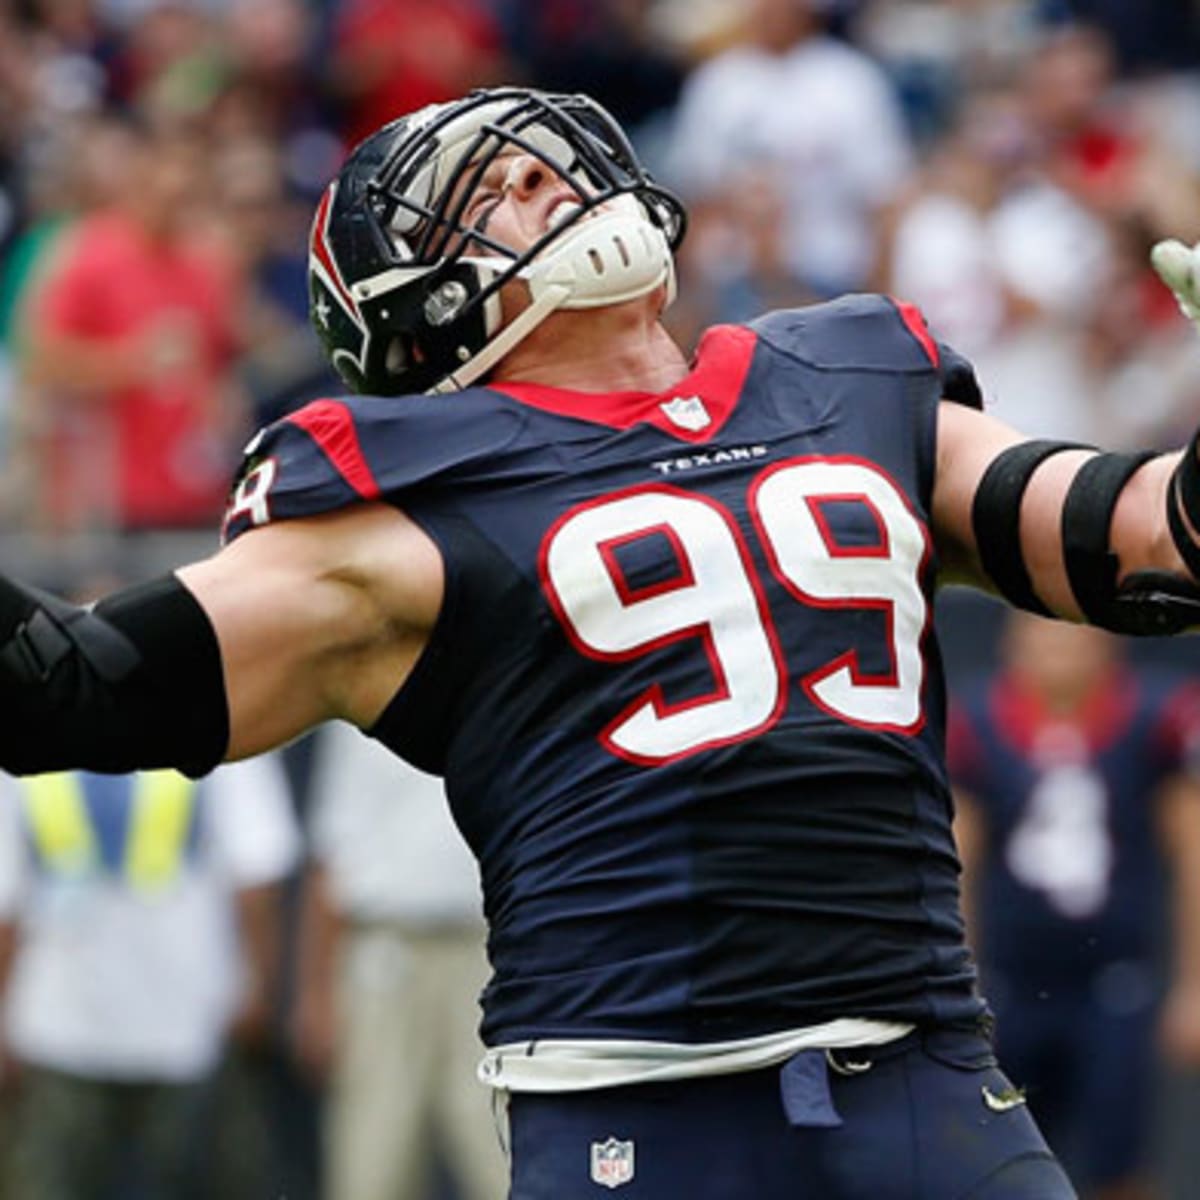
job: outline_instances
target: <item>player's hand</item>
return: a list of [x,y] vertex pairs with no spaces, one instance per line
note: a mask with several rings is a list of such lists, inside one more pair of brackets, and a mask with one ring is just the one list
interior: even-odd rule
[[1151,252],[1151,263],[1162,280],[1172,291],[1184,315],[1200,328],[1200,244],[1190,247],[1175,239],[1169,239],[1156,243]]

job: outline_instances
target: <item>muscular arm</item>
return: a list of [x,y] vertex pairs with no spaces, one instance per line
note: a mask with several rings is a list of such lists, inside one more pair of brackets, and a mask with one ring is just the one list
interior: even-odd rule
[[210,617],[220,646],[230,724],[229,758],[241,758],[283,744],[322,721],[339,717],[365,728],[377,718],[416,662],[441,605],[442,569],[437,549],[415,524],[393,509],[373,504],[326,516],[268,526],[245,535],[213,558],[182,569],[178,576]]
[[[981,565],[972,518],[972,504],[984,472],[1000,452],[1024,440],[1020,434],[990,416],[944,401],[939,410],[937,466],[932,515],[947,581],[968,582],[991,589],[992,585]],[[1096,454],[1089,450],[1068,450],[1048,458],[1035,471],[1021,503],[1020,534],[1023,557],[1037,594],[1056,615],[1078,620],[1083,616],[1070,585],[1064,564],[1061,519],[1065,496],[1081,465]],[[1110,531],[1110,547],[1119,559],[1119,580],[1139,571],[1167,572],[1187,581],[1191,578],[1171,539],[1166,518],[1167,483],[1181,454],[1177,452],[1152,458],[1131,477],[1116,503]]]
[[224,758],[240,758],[280,745],[325,719],[339,716],[365,727],[373,722],[412,669],[441,604],[442,568],[437,549],[412,521],[383,505],[364,505],[336,514],[267,526],[247,534],[210,559],[183,569],[177,576],[106,596],[91,613],[0,579],[0,733],[0,767],[17,774],[82,767],[115,773],[168,765],[199,775]]

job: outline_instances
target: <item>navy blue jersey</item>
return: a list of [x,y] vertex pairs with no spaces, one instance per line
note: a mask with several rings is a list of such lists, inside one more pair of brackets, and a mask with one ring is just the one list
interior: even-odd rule
[[664,394],[590,395],[528,385],[491,384],[446,397],[354,398],[319,402],[270,428],[253,448],[230,507],[229,538],[255,525],[377,500],[400,507],[434,539],[445,561],[445,602],[427,650],[371,733],[420,767],[444,774],[456,821],[481,862],[494,977],[484,996],[484,1039],[492,1044],[539,1038],[634,1038],[696,1043],[746,1037],[847,1016],[927,1022],[976,1019],[981,1013],[957,905],[958,870],[944,767],[944,688],[931,622],[935,558],[929,530],[937,400],[945,392],[976,398],[969,368],[931,340],[915,313],[884,298],[862,296],[708,331],[689,376]]
[[1196,689],[1168,676],[1115,668],[1106,686],[1095,689],[1076,713],[1051,714],[1014,677],[1003,675],[965,690],[954,709],[949,760],[954,781],[973,797],[981,813],[990,849],[978,889],[983,958],[989,967],[1023,981],[1032,991],[1041,986],[1089,988],[1098,968],[1120,960],[1162,961],[1162,940],[1169,924],[1164,906],[1166,878],[1156,800],[1166,779],[1187,767],[1200,730]]

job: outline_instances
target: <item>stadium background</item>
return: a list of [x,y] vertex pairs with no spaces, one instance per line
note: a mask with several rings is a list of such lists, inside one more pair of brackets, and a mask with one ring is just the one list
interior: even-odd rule
[[[119,170],[123,127],[131,119],[153,147],[186,141],[203,167],[187,200],[193,228],[221,266],[228,323],[238,337],[218,364],[221,410],[202,432],[226,471],[255,426],[338,387],[325,372],[306,326],[303,265],[307,221],[320,188],[354,140],[392,113],[504,80],[592,93],[623,119],[656,175],[682,192],[694,212],[672,327],[688,345],[706,324],[850,290],[887,290],[923,307],[935,331],[977,362],[990,408],[1033,434],[1072,437],[1118,448],[1179,444],[1200,420],[1200,344],[1145,266],[1146,249],[1160,236],[1200,239],[1200,4],[1180,0],[382,0],[0,0],[0,561],[6,571],[62,590],[104,569],[144,577],[214,549],[218,507],[185,515],[123,508],[119,432],[116,392],[47,368],[36,351],[48,318],[38,294],[69,254],[81,221],[127,199],[134,175]],[[272,1086],[264,1092],[280,1161],[280,1190],[295,1200],[313,1194],[315,1104],[288,1061],[285,984]],[[952,681],[991,663],[1000,610],[979,596],[949,594],[940,613]],[[1184,1133],[1200,1114],[1194,1079],[1170,1078],[1162,1128],[1163,1159],[1180,1197],[1200,1174],[1200,1151]],[[168,309],[142,331],[138,350],[163,374],[187,365],[194,334]],[[1138,645],[1139,657],[1200,664],[1194,642]],[[297,805],[303,814],[309,750],[304,742],[288,752]],[[763,67],[791,55],[801,66],[785,75]]]

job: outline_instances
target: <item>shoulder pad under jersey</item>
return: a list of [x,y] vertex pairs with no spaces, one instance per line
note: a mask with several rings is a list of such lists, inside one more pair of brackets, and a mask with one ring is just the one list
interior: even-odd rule
[[936,372],[944,398],[981,410],[982,395],[971,364],[951,348],[933,338],[918,307],[878,294],[851,294],[827,303],[769,313],[750,324],[761,341],[820,370],[890,371],[900,373]]
[[401,499],[405,491],[448,477],[467,477],[517,435],[521,423],[512,406],[484,389],[472,389],[449,396],[348,397],[317,400],[260,431],[248,445],[232,488],[221,536],[226,544],[253,527],[271,522],[332,512],[365,501]]

